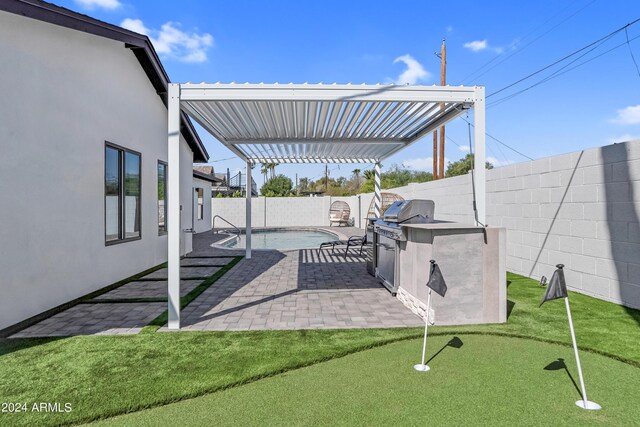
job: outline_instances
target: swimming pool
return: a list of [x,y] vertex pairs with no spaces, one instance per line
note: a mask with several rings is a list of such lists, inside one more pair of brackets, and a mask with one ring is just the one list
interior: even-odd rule
[[[338,237],[334,234],[326,231],[314,229],[310,230],[252,230],[252,249],[265,249],[284,250],[307,249],[318,248],[321,243],[329,241],[338,240]],[[238,236],[234,236],[228,240],[222,242],[220,246],[237,249],[246,248],[246,237],[244,233]]]

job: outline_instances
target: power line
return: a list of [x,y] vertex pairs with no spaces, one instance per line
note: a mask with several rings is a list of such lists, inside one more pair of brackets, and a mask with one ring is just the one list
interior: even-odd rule
[[512,87],[524,81],[529,79],[534,76],[539,74],[544,71],[570,58],[579,53],[610,38],[614,35],[624,30],[630,26],[640,21],[640,18],[615,30],[603,37],[587,45],[540,69],[490,94],[486,96],[487,99]]
[[235,159],[237,159],[237,157],[233,157],[229,158],[222,159],[210,161],[207,163],[213,163],[225,161]]
[[[597,0],[593,0],[552,27],[525,45],[521,48],[514,50],[511,54],[507,55],[504,59],[475,77],[476,80],[512,57],[523,51],[534,43],[572,18],[595,2]],[[463,82],[502,56],[506,52],[502,52],[484,65],[463,79]],[[558,13],[530,32],[525,35],[522,40],[526,39],[530,35],[534,33],[538,28],[542,27],[547,23],[551,21],[561,13]],[[520,43],[518,42],[513,47],[514,49],[518,47]],[[566,7],[563,11],[569,8],[571,4]]]
[[[497,138],[486,132],[485,131],[485,135],[502,145],[508,148],[518,154],[530,160],[534,160],[534,159],[510,146]],[[475,128],[474,124],[462,117],[461,118],[461,119],[470,125]]]
[[640,70],[636,61],[632,50],[631,47],[628,34],[627,28],[625,28],[626,43],[629,49],[630,54],[636,68],[636,70],[640,78]]
[[[491,145],[487,144],[487,148],[492,156],[497,160],[498,158],[497,154],[493,150]],[[502,157],[505,161],[505,162],[509,162],[509,160],[505,154],[502,151],[499,146],[500,145],[496,145],[496,147],[499,151],[501,153]],[[445,137],[448,139],[457,146],[461,148],[464,148],[454,140],[448,136]],[[465,146],[463,151],[468,152],[466,147]]]
[[[575,69],[588,63],[605,55],[627,44],[627,42],[623,42],[607,50],[572,67],[567,69],[562,72],[557,72],[534,84],[526,88],[512,94],[511,94],[487,104],[487,108],[491,108],[509,100],[529,90],[550,80],[565,74]],[[633,41],[640,38],[640,34],[630,39],[629,41]]]
[[488,103],[487,107],[491,107],[510,99],[535,87],[547,82],[560,75],[565,74],[562,71],[599,47],[603,43],[607,41],[605,39],[599,43],[588,50],[581,55],[574,59],[570,62],[543,79],[519,91],[499,99],[490,103]]

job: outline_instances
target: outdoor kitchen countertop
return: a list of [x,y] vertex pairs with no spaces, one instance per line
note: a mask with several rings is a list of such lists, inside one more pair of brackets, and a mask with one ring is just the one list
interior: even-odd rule
[[422,229],[481,229],[482,227],[469,224],[445,221],[439,221],[435,221],[430,223],[405,224],[401,224],[402,227]]

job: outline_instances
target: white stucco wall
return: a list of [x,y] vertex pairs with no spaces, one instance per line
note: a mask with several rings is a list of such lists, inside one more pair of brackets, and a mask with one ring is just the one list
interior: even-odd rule
[[[319,226],[329,226],[329,219],[328,214],[331,203],[338,200],[346,201],[350,205],[352,218],[357,222],[357,196],[347,197],[252,197],[252,227]],[[212,198],[212,215],[219,215],[238,227],[245,227],[246,217],[245,208],[246,198]],[[224,228],[227,226],[222,221],[216,220],[216,228]]]
[[[167,111],[132,52],[117,42],[0,11],[0,74],[4,83],[0,103],[0,242],[0,329],[165,261],[167,254],[167,236],[158,236],[157,201],[157,160],[167,161]],[[105,246],[104,156],[105,140],[141,152],[142,192],[142,239],[110,246]],[[192,154],[186,142],[181,141],[183,228],[190,228]],[[190,234],[183,243],[184,251],[191,251]]]
[[[212,210],[211,204],[212,202],[211,194],[212,186],[211,182],[194,177],[193,178],[193,186],[192,191],[194,195],[194,205],[193,226],[196,233],[199,233],[211,230]],[[197,195],[195,192],[196,188],[203,188],[203,218],[198,220],[197,213]]]

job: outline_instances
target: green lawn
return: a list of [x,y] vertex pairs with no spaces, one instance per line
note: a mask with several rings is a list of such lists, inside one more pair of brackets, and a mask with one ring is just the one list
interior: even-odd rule
[[[383,344],[421,336],[421,328],[405,329],[301,331],[146,333],[133,336],[97,336],[49,339],[0,340],[0,393],[3,402],[68,402],[72,404],[73,412],[58,414],[39,413],[13,414],[0,413],[0,425],[54,425],[83,422],[139,410],[202,395]],[[635,374],[636,383],[640,383],[640,313],[612,304],[578,294],[570,294],[578,341],[581,347],[595,352],[606,353],[625,361]],[[508,298],[514,304],[508,324],[467,327],[435,327],[430,329],[434,338],[439,334],[448,340],[454,333],[495,334],[522,336],[561,343],[569,366],[570,354],[570,340],[562,301],[553,301],[537,309],[543,290],[533,280],[509,274]],[[465,336],[465,351],[471,347],[467,340],[494,339],[490,336],[478,337]],[[412,358],[416,355],[415,343],[407,342],[412,351],[406,356]],[[548,348],[547,344],[517,340],[541,348]],[[597,361],[612,361],[589,354],[584,357]],[[517,404],[510,401],[500,403],[508,406]]]
[[[432,369],[429,373],[415,372],[411,366],[418,361],[422,342],[418,339],[390,344],[213,394],[100,422],[97,426],[150,426],[180,424],[194,426],[283,425],[353,426],[392,425],[470,425],[495,426],[538,425],[632,425],[640,420],[640,408],[631,401],[637,396],[640,377],[638,368],[603,356],[587,353],[582,358],[590,400],[598,402],[604,408],[599,412],[584,411],[573,403],[581,397],[571,379],[578,380],[571,348],[516,338],[460,334],[459,338],[463,345],[457,349],[446,345],[450,337],[438,336],[429,341],[431,355],[443,349],[429,364]],[[558,359],[566,360],[567,371]]]

